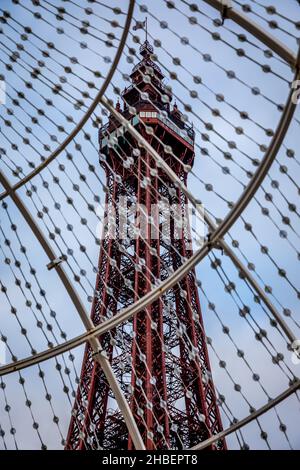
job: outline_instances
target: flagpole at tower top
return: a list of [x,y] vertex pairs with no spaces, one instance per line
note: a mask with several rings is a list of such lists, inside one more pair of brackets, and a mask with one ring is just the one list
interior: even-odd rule
[[145,32],[145,42],[149,41],[148,40],[148,19],[146,16],[144,21],[135,20],[135,25],[133,27],[133,31],[138,31],[136,30],[143,29]]
[[147,43],[148,37],[147,22],[147,17],[146,15],[145,22],[145,37]]

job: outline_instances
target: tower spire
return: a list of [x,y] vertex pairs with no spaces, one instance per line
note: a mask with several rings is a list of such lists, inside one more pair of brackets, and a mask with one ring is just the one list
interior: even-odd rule
[[148,40],[148,18],[146,15],[145,22],[145,39],[147,43]]
[[[195,274],[193,269],[166,292],[126,322],[101,336],[101,345],[113,367],[122,391],[128,399],[132,413],[147,449],[176,449],[189,448],[222,431],[222,423],[212,376]],[[159,283],[167,280],[171,272],[177,271],[185,260],[192,256],[191,233],[188,219],[187,198],[145,148],[141,147],[139,139],[134,137],[115,119],[110,118],[108,123],[99,130],[100,162],[106,174],[106,198],[105,207],[106,219],[101,242],[96,286],[91,315],[93,323],[97,325],[133,304],[146,295]],[[172,91],[163,84],[163,72],[152,59],[153,48],[146,39],[140,50],[142,60],[134,67],[130,76],[132,83],[121,95],[125,106],[119,111],[155,149],[183,182],[187,182],[187,166],[192,167],[194,160],[194,130],[181,119],[182,113],[176,104],[171,110]],[[86,346],[79,386],[72,414],[66,445],[66,449],[91,449],[95,447],[106,449],[132,449],[134,445],[121,412],[112,396],[103,371],[95,361],[91,348]],[[226,449],[226,441],[220,438],[209,449]],[[168,146],[178,158],[173,158],[167,150]],[[133,118],[129,107],[134,107],[136,114]],[[124,194],[130,203],[124,207]],[[126,220],[124,230],[124,213]]]

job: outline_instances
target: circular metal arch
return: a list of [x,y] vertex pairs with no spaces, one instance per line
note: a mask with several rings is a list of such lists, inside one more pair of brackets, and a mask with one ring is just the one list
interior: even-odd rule
[[[78,123],[73,130],[62,143],[58,146],[56,150],[30,173],[11,188],[11,191],[15,191],[23,186],[50,164],[53,160],[57,158],[60,154],[76,136],[86,123],[99,103],[107,88],[114,74],[117,67],[125,45],[132,19],[135,4],[135,0],[129,0],[129,4],[125,23],[119,45],[111,67],[102,85],[93,102],[88,109],[85,114]],[[0,194],[0,200],[4,200],[10,193],[6,190]]]
[[[87,332],[49,350],[44,351],[35,355],[0,368],[0,376],[16,371],[54,357],[106,332],[136,314],[147,305],[158,298],[167,290],[181,279],[200,261],[209,253],[210,247],[222,238],[232,226],[249,203],[265,177],[277,154],[291,122],[296,105],[292,100],[293,89],[291,91],[276,132],[268,149],[262,161],[252,179],[233,208],[219,226],[212,232],[210,242],[204,243],[203,247],[199,250],[160,286],[154,289],[134,304],[120,312],[115,316]],[[61,145],[50,157],[26,177],[14,186],[8,189],[0,195],[0,200],[10,195],[36,175],[61,153],[61,152],[82,128],[100,100],[105,106],[109,107],[107,100],[102,97],[110,81],[109,74],[113,75],[122,51],[120,47],[115,58],[116,63],[113,71],[113,65],[104,84],[88,111],[65,141]],[[300,385],[299,380],[277,397],[252,414],[220,433],[193,447],[194,450],[204,448],[221,438],[233,432],[242,427],[288,397],[299,389]],[[290,56],[285,58],[287,62],[296,67],[295,81],[300,78],[299,65],[300,50],[299,49],[298,58],[292,61]],[[131,15],[126,34],[124,29],[122,39],[124,39],[123,48],[126,41],[135,1],[130,0],[126,24],[127,26],[129,11],[131,8]],[[203,0],[213,6],[222,4],[217,0]],[[195,199],[185,188],[185,193],[194,204]],[[128,130],[134,135],[135,129],[127,123]],[[154,157],[156,152],[151,149]],[[290,340],[289,332],[285,331]],[[104,91],[101,90],[106,85]]]
[[[175,272],[159,286],[152,290],[136,302],[128,307],[122,310],[113,317],[100,324],[89,331],[51,349],[43,351],[35,355],[4,366],[0,367],[0,376],[28,367],[42,361],[46,360],[80,345],[87,341],[93,337],[99,336],[112,329],[133,316],[157,299],[166,291],[179,281],[199,262],[210,252],[211,245],[216,243],[220,238],[224,236],[234,223],[248,204],[266,175],[275,158],[279,148],[286,133],[294,113],[296,105],[292,100],[293,90],[291,90],[277,130],[274,136],[271,144],[252,179],[242,194],[237,203],[222,222],[211,235],[210,240],[205,242],[202,247],[198,250]],[[137,132],[126,120],[125,124],[134,137],[136,132],[139,138],[148,151],[148,145],[152,156],[161,162],[161,158],[152,148]],[[69,294],[76,308],[78,308],[79,297],[72,286],[73,295]],[[20,204],[16,199],[20,200],[15,192],[7,187],[7,191],[20,209]],[[107,100],[102,98],[102,102],[115,113],[118,119],[124,119],[109,104]],[[182,189],[195,205],[195,199],[190,193],[184,185]],[[173,173],[166,163],[162,160],[164,167],[173,179]],[[300,79],[300,71],[298,70],[295,75],[295,79]],[[286,333],[290,340],[294,340],[294,336],[290,337],[289,328]],[[3,175],[1,175],[1,182],[4,183]],[[177,177],[175,174],[175,180],[177,183]],[[178,184],[182,185],[180,179]],[[57,271],[61,269],[59,265]],[[37,227],[34,221],[33,224]]]
[[291,395],[296,392],[300,389],[300,380],[297,380],[296,382],[279,395],[273,399],[269,401],[264,405],[260,408],[241,420],[231,426],[225,430],[213,436],[198,444],[191,448],[191,450],[201,450],[206,448],[218,440],[223,438],[229,435],[248,424],[262,415],[266,412],[286,399]]
[[[55,159],[77,134],[84,125],[94,110],[104,94],[117,66],[124,47],[126,42],[131,22],[135,4],[135,0],[130,0],[127,17],[118,50],[109,73],[105,81],[91,106],[78,124],[72,132],[58,148],[42,163],[24,178],[14,185],[11,190],[15,191],[25,184],[38,174]],[[263,29],[260,25],[250,20],[244,15],[236,10],[232,7],[228,7],[227,12],[227,17],[231,19],[249,32],[266,45],[277,54],[293,68],[299,68],[300,60],[299,54],[297,56],[276,38]],[[223,10],[223,5],[222,0],[202,0],[217,10],[221,13]],[[0,201],[8,196],[8,192],[4,191],[0,196]]]

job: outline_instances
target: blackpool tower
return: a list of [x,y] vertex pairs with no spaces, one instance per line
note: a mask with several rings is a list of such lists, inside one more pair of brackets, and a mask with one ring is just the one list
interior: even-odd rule
[[[108,357],[121,388],[127,399],[147,449],[187,449],[221,431],[222,427],[211,371],[195,273],[192,269],[182,280],[128,321],[100,337],[100,342]],[[189,223],[179,224],[175,212],[163,208],[177,207],[182,214],[186,214],[187,199],[178,186],[171,181],[157,162],[113,115],[99,131],[100,163],[106,174],[105,224],[101,243],[97,277],[91,316],[93,323],[97,325],[135,302],[165,280],[192,255],[191,238]],[[130,76],[131,84],[121,92],[122,104],[117,103],[116,109],[140,134],[166,162],[183,183],[187,183],[187,170],[194,163],[194,130],[184,122],[179,108],[173,101],[172,91],[164,83],[164,75],[152,58],[153,48],[146,39],[140,48],[141,60],[133,69]],[[66,449],[135,449],[100,365],[94,361],[91,347],[87,346],[84,355],[82,369],[67,438]],[[210,449],[226,449],[224,440],[219,440]],[[124,198],[126,202],[126,236],[124,236]]]

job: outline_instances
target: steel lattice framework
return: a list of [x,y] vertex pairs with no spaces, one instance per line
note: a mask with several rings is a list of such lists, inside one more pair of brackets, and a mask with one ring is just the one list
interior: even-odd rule
[[[298,0],[287,0],[285,11],[280,2],[229,0],[174,0],[113,2],[106,0],[3,0],[0,6],[0,163],[1,207],[0,248],[1,266],[0,295],[4,313],[0,321],[0,448],[153,449],[299,448],[299,436],[293,420],[300,401],[299,363],[300,325],[297,312],[300,296],[298,277],[300,214],[297,203],[300,192],[297,176],[300,162],[297,144],[300,122],[297,110],[300,68]],[[206,225],[207,234],[200,234],[194,220]],[[206,204],[203,213],[199,199]],[[100,221],[101,231],[93,229]]]
[[[194,271],[191,272],[164,295],[165,305],[159,299],[137,314],[125,336],[125,349],[118,342],[118,329],[102,337],[100,342],[108,355],[125,394],[129,382],[132,388],[131,408],[147,449],[154,449],[190,447],[201,441],[223,430],[211,373],[206,341]],[[182,213],[182,221],[186,218],[187,197],[172,182],[147,151],[135,152],[131,149],[139,147],[137,142],[126,143],[126,134],[111,115],[108,125],[100,129],[99,138],[102,165],[105,169],[107,181],[106,211],[107,227],[100,251],[99,268],[91,317],[95,326],[145,295],[158,280],[165,281],[169,272],[176,271],[182,264],[182,260],[191,257],[191,237],[188,221],[179,229],[177,219]],[[160,140],[158,146],[137,122],[141,135],[162,157],[186,186],[188,176],[183,170],[183,165],[193,166],[194,154],[194,130],[182,124],[181,114],[176,105],[171,109],[169,104],[165,105],[161,98],[164,88],[162,70],[150,59],[154,51],[148,40],[139,48],[143,58],[131,73],[132,85],[121,93],[126,105],[121,115],[130,120],[129,106],[135,107],[138,114]],[[109,388],[102,371],[94,362],[91,347],[86,348],[80,384],[67,440],[67,449],[85,449],[85,440],[88,434],[92,442],[91,425],[102,448],[132,448],[132,443],[119,412],[108,413]],[[125,195],[146,211],[134,223],[140,234],[120,244],[121,200]],[[157,209],[154,214],[156,231],[167,222],[170,207],[179,209],[171,215],[168,229],[154,237],[152,226],[148,221],[152,214],[152,208]],[[163,150],[168,143],[181,161],[181,165]],[[194,355],[180,336],[179,324],[194,349]],[[119,152],[123,159],[132,160],[130,168],[124,168]],[[141,99],[139,92],[146,96],[151,96],[155,107],[146,99]],[[122,275],[135,289],[130,291],[122,279]],[[83,401],[87,401],[89,413],[84,413]],[[112,223],[116,232],[117,243],[112,237]],[[218,441],[217,448],[224,449],[224,441]],[[118,154],[111,144],[115,137],[116,141]],[[163,118],[156,111],[158,107],[167,117]],[[174,431],[174,427],[182,438],[179,442]],[[163,199],[165,207],[159,211]],[[117,182],[116,175],[120,177],[122,183]],[[173,98],[169,92],[169,103]]]

